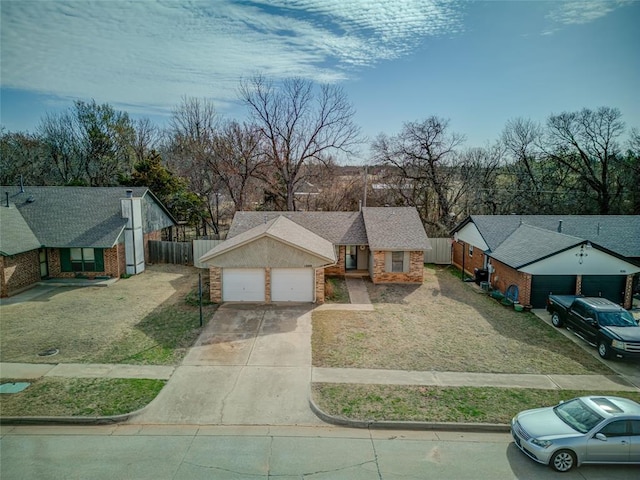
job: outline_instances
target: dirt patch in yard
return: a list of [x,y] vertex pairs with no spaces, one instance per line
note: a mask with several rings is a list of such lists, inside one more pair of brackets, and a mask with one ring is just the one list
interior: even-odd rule
[[612,374],[611,370],[531,313],[518,312],[504,306],[463,282],[446,267],[427,267],[425,271],[425,282],[421,285],[368,285],[369,295],[375,306],[375,312],[350,312],[316,311],[313,315],[313,362],[315,366],[390,369],[428,371],[455,371],[501,373],[558,374]]
[[[0,361],[5,362],[48,363],[107,363],[112,362],[135,363],[175,363],[180,356],[175,350],[185,350],[197,336],[199,324],[193,322],[199,308],[184,303],[188,293],[197,289],[198,269],[175,265],[149,265],[143,274],[120,280],[109,287],[63,287],[55,288],[31,300],[0,306],[0,322],[2,333],[0,340]],[[37,353],[54,348],[60,351],[55,356],[41,357]],[[145,356],[144,352],[159,350],[160,354]]]

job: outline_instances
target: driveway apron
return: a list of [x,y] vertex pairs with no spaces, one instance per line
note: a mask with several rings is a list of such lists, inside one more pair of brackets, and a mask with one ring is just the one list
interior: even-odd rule
[[149,406],[131,419],[129,423],[160,424],[274,425],[318,425],[323,423],[310,411],[308,402],[311,377],[311,315],[313,306],[309,304],[275,305],[256,305],[226,304],[219,308],[166,386]]

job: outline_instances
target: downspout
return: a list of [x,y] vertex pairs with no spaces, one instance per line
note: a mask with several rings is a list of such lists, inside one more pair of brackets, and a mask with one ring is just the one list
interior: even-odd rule
[[461,277],[462,281],[464,281],[465,269],[465,249],[466,243],[464,242],[462,242],[462,270]]

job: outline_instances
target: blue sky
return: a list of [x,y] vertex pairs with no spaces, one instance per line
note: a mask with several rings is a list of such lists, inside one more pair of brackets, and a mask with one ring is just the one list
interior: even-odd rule
[[67,108],[77,99],[108,103],[135,116],[147,116],[163,127],[183,96],[210,98],[223,117],[244,120],[247,113],[236,100],[239,80],[259,72],[276,81],[293,75],[342,86],[357,110],[356,121],[371,140],[380,132],[396,134],[404,123],[435,115],[449,119],[452,129],[467,136],[466,147],[482,146],[497,139],[509,119],[520,117],[543,121],[549,114],[603,106],[619,107],[628,126],[640,126],[640,2],[627,0],[508,1],[448,2],[436,0],[319,0],[111,1],[1,0],[1,125],[10,131],[34,131],[43,114]]

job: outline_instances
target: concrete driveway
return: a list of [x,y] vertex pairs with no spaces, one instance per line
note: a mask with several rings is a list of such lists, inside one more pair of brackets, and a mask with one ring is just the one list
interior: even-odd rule
[[[640,388],[640,360],[634,359],[618,360],[620,359],[610,359],[606,360],[601,358],[597,352],[596,348],[590,345],[571,331],[565,328],[555,329],[578,345],[580,345],[584,351],[606,365],[614,372],[624,377],[633,384]],[[533,312],[547,324],[553,326],[550,319],[550,314],[544,309],[534,309]]]
[[130,423],[157,424],[273,425],[318,425],[323,424],[310,410],[308,405],[311,377],[311,315],[313,306],[309,304],[281,305],[259,305],[225,304],[219,308],[195,344],[156,399],[142,413],[131,418]]

